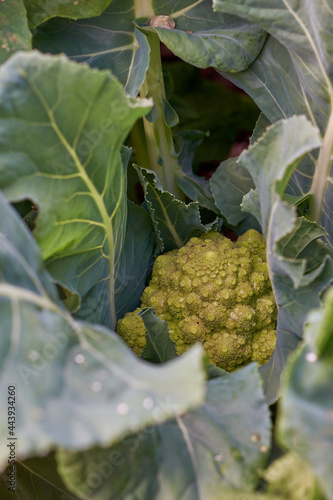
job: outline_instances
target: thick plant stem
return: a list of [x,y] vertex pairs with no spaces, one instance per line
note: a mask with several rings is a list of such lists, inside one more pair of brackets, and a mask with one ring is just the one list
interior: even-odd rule
[[151,0],[135,0],[135,18],[144,17],[150,17],[154,16],[154,11],[153,9]]
[[320,150],[317,163],[310,192],[313,196],[308,217],[309,219],[321,224],[321,219],[323,206],[326,187],[329,176],[332,159],[333,141],[333,111],[331,113],[325,135],[323,140],[323,144]]
[[151,47],[150,62],[145,81],[142,86],[140,93],[141,97],[151,97],[153,100],[157,117],[152,123],[144,118],[144,126],[146,137],[150,168],[155,171],[164,189],[173,194],[177,199],[184,200],[184,195],[177,183],[177,174],[180,169],[177,158],[174,155],[174,144],[171,130],[166,124],[164,119],[163,102],[166,98],[164,85],[160,51],[160,44],[159,39],[155,33],[149,33],[148,38]]

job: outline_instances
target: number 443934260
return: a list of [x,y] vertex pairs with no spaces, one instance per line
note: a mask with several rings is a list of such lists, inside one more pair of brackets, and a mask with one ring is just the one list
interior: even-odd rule
[[14,436],[15,434],[15,395],[16,391],[14,386],[9,386],[8,389],[8,431],[10,436]]

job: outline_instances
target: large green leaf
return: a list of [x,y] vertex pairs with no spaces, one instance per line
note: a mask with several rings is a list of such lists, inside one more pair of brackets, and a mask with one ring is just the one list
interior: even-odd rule
[[[325,258],[320,266],[308,274],[304,274],[306,269],[306,262],[284,259],[278,254],[270,261],[274,274],[273,287],[278,308],[277,338],[275,351],[269,362],[260,369],[263,377],[268,401],[271,403],[275,401],[279,391],[280,378],[288,356],[294,351],[302,337],[303,325],[308,311],[314,305],[319,306],[321,293],[330,285],[333,275],[332,261],[329,257]],[[295,222],[292,211],[283,210],[280,206],[271,222],[278,224],[278,221],[289,219],[291,222]],[[294,283],[296,278],[299,283]]]
[[[317,267],[307,274],[307,254],[304,250],[309,244],[314,252],[320,251],[321,245],[316,246],[314,242],[323,232],[311,230],[305,245],[303,245],[303,235],[298,230],[296,219],[296,209],[282,201],[282,196],[294,169],[302,156],[320,145],[318,130],[304,117],[300,116],[279,121],[272,125],[261,138],[239,157],[240,164],[250,172],[257,189],[244,198],[243,208],[258,218],[266,239],[268,268],[278,308],[277,341],[275,351],[271,360],[260,369],[265,381],[268,401],[273,402],[276,398],[282,369],[289,354],[294,350],[302,336],[303,325],[308,310],[315,305],[320,306],[320,293],[328,286],[333,275],[332,261],[328,256],[317,263]],[[296,256],[289,258],[296,248]],[[283,237],[285,245],[279,243]]]
[[78,62],[87,62],[93,67],[101,69],[110,69],[119,79],[129,94],[135,97],[138,93],[145,77],[149,62],[149,44],[145,36],[140,31],[136,30],[133,22],[140,6],[133,0],[113,0],[107,9],[97,17],[75,21],[71,19],[54,19],[37,29],[34,36],[34,46],[44,52],[55,54],[63,52],[72,59]]
[[116,283],[116,312],[118,318],[122,317],[129,311],[135,310],[140,305],[140,299],[146,284],[146,278],[151,266],[151,261],[155,251],[156,243],[156,236],[151,218],[145,209],[136,205],[132,202],[128,202],[128,207],[127,226],[123,248],[120,257]]
[[180,141],[182,149],[178,161],[182,168],[178,173],[177,178],[177,183],[185,194],[192,200],[198,202],[201,207],[204,207],[216,213],[217,211],[212,193],[210,189],[209,180],[197,175],[193,171],[193,161],[196,148],[204,141],[208,134],[197,130],[185,130],[177,133],[175,139]]
[[199,204],[195,202],[187,204],[178,200],[171,194],[163,189],[154,171],[136,167],[145,192],[145,200],[151,216],[159,242],[160,251],[169,251],[184,246],[190,238],[207,232],[211,229],[218,229],[218,221],[205,226],[201,222],[199,208]]
[[300,159],[307,153],[317,148],[322,144],[318,130],[303,116],[291,118],[287,120],[280,120],[268,129],[266,129],[266,133],[247,150],[243,152],[239,158],[239,163],[249,171],[256,187],[257,195],[260,201],[260,222],[264,234],[269,237],[271,212],[277,195],[281,197],[285,190],[292,173]]
[[[150,269],[152,257],[155,251],[156,243],[156,237],[151,219],[147,211],[128,200],[127,207],[127,220],[125,237],[122,249],[118,258],[115,288],[115,308],[117,319],[121,318],[129,311],[135,310],[140,304],[140,298],[145,287],[147,275]],[[84,296],[84,301],[83,308],[75,315],[81,319],[86,319],[93,322],[101,323],[105,322],[105,315],[108,309],[109,295],[108,286],[100,288],[100,295],[94,287]]]
[[[98,325],[74,320],[62,306],[51,278],[43,265],[39,249],[31,234],[1,194],[0,199],[0,260],[1,264],[0,285],[1,342],[0,351],[0,398],[1,408],[8,408],[8,387],[15,387],[16,396],[15,405],[16,423],[13,431],[9,429],[7,412],[2,412],[0,419],[0,432],[10,440],[20,436],[15,458],[19,459],[48,452],[56,445],[76,450],[96,445],[104,446],[122,438],[126,434],[163,421],[173,415],[178,415],[202,402],[205,390],[205,372],[203,366],[202,347],[196,346],[184,356],[162,366],[152,365],[139,360],[114,332]],[[7,465],[8,449],[4,445],[0,452],[0,467]],[[172,410],[163,408],[164,401],[171,401],[174,406]]]
[[277,242],[277,251],[281,256],[293,259],[305,259],[306,263],[306,273],[314,269],[320,265],[326,255],[331,253],[326,245],[318,239],[327,234],[326,231],[315,223],[309,221],[303,217],[299,217],[296,221],[293,232],[288,234]]
[[[294,113],[307,112],[309,118],[313,118],[318,127],[324,132],[331,111],[330,106],[332,102],[332,83],[333,69],[331,53],[333,44],[330,33],[333,17],[332,2],[323,0],[306,0],[302,3],[289,0],[264,0],[259,3],[255,0],[213,0],[215,10],[237,15],[259,25],[280,43],[271,44],[271,56],[274,51],[275,61],[263,65],[260,54],[257,63],[262,65],[262,77],[267,70],[269,75],[274,68],[274,74],[278,76],[277,68],[284,69],[277,80],[264,81],[257,76],[257,93],[262,92],[266,95],[271,92],[271,99],[275,100],[284,116],[289,116]],[[266,115],[271,118],[270,114],[263,109]],[[287,87],[280,84],[287,82]],[[300,95],[294,99],[296,92]],[[290,77],[285,77],[288,72]],[[253,73],[253,67],[249,72]]]
[[314,196],[313,206],[310,210],[310,217],[324,226],[328,233],[327,244],[332,247],[333,227],[333,192],[332,173],[330,169],[333,140],[333,88],[332,84],[333,72],[333,62],[332,55],[333,43],[330,33],[333,20],[333,4],[331,0],[306,0],[300,3],[288,0],[264,0],[259,3],[255,0],[213,0],[215,10],[236,14],[250,22],[256,23],[270,34],[261,53],[247,71],[233,75],[224,74],[251,95],[265,114],[271,121],[296,114],[305,113],[314,125],[318,126],[323,136],[323,147],[316,165],[316,175],[313,169],[313,158],[301,163],[295,172],[290,187],[292,194],[303,195],[309,190],[309,183],[314,175],[311,192]]
[[109,72],[94,72],[89,66],[72,63],[63,56],[57,57],[46,56],[36,53],[18,54],[5,64],[0,75],[0,125],[1,141],[0,186],[11,200],[29,198],[39,205],[41,215],[37,220],[36,235],[49,269],[54,278],[67,289],[81,297],[83,309],[93,296],[96,309],[102,300],[104,307],[98,321],[108,326],[114,326],[116,321],[115,300],[115,285],[120,251],[124,240],[126,224],[126,172],[121,153],[121,145],[136,119],[145,114],[149,108],[149,102],[126,98],[121,86]]
[[6,481],[9,481],[10,465],[0,476],[0,488],[2,500],[78,500],[79,497],[72,495],[64,485],[57,471],[57,464],[53,452],[45,457],[37,457],[28,459],[23,462],[16,462],[15,469],[15,492],[8,489],[11,485]]
[[333,370],[333,289],[330,289],[324,300],[324,306],[320,309],[313,310],[309,315],[305,326],[304,335],[305,342],[290,359],[287,364],[281,392],[281,404],[278,422],[278,431],[283,444],[298,454],[311,465],[328,500],[333,499],[333,443],[332,422],[333,394],[332,390]]
[[154,30],[158,35],[160,39],[172,52],[183,60],[195,66],[202,68],[212,67],[232,72],[245,70],[256,57],[262,48],[267,34],[255,25],[246,22],[234,15],[227,15],[213,12],[211,0],[182,0],[175,2],[169,1],[161,4],[160,0],[152,0],[154,14],[171,16],[175,23],[175,29],[153,28],[144,28],[144,23],[140,20],[139,25],[144,29]]
[[9,0],[0,2],[0,64],[7,60],[11,55],[19,50],[27,50],[31,49],[31,34],[28,28],[26,11],[24,5],[23,0]]
[[237,158],[231,158],[221,163],[216,171],[210,180],[210,187],[214,197],[216,206],[230,224],[235,226],[241,222],[246,218],[247,214],[241,211],[240,205],[245,194],[247,194],[254,186],[252,178],[248,171],[237,162]]
[[51,18],[56,16],[67,17],[74,19],[99,15],[110,3],[113,0],[97,0],[81,2],[80,0],[70,2],[67,0],[44,0],[42,2],[39,0],[23,0],[28,13],[28,16],[30,27],[35,27]]
[[[56,19],[38,28],[34,38],[35,47],[45,52],[57,53],[63,52],[75,60],[88,62],[94,67],[110,69],[121,81],[132,95],[138,92],[143,81],[148,66],[149,46],[145,36],[136,30],[133,21],[140,16],[146,16],[139,24],[141,30],[155,30],[160,38],[173,52],[184,60],[199,67],[215,66],[229,71],[246,69],[259,53],[263,45],[266,35],[264,31],[233,16],[213,13],[210,0],[192,1],[183,0],[176,2],[168,2],[161,5],[160,1],[124,0],[113,0],[107,9],[98,17],[79,21]],[[147,28],[148,19],[153,15],[172,15],[176,21],[176,30]],[[221,57],[220,50],[224,53]]]
[[[255,187],[249,171],[240,164],[237,157],[230,158],[222,162],[212,176],[209,182],[216,206],[221,214],[225,217],[229,224],[236,226],[239,225],[235,230],[237,234],[241,234],[249,229],[255,229],[260,231],[260,226],[254,216],[242,210],[241,202],[243,198],[249,191]],[[262,134],[270,123],[262,113],[258,119],[250,140],[250,144],[254,143]]]
[[261,384],[256,365],[252,364],[236,372],[221,376],[209,381],[205,403],[199,408],[157,427],[150,428],[129,438],[109,449],[95,448],[82,453],[76,453],[60,450],[57,454],[60,473],[68,487],[83,499],[109,500],[113,498],[120,500],[127,500],[135,498],[161,500],[169,499],[216,500],[223,498],[232,491],[230,498],[236,498],[239,492],[250,492],[258,481],[258,469],[264,466],[270,444],[270,421],[267,407],[264,400]]
[[255,125],[255,127],[250,138],[250,144],[252,144],[257,141],[260,137],[265,131],[270,124],[271,124],[267,117],[262,113],[260,113],[260,114]]
[[223,76],[230,80],[239,87],[243,89],[251,96],[258,106],[271,122],[297,114],[306,113],[306,104],[302,97],[302,91],[299,84],[297,72],[293,66],[292,58],[286,48],[274,37],[269,35],[259,56],[249,67],[245,72],[233,73],[222,72]]
[[146,344],[142,353],[141,358],[154,363],[163,363],[178,356],[174,342],[171,340],[168,328],[168,324],[156,315],[153,308],[144,308],[139,314],[142,318],[147,332],[146,337]]

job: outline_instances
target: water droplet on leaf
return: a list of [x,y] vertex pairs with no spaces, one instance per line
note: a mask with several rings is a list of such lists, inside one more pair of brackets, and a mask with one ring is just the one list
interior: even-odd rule
[[74,361],[78,364],[83,364],[85,361],[85,356],[82,354],[76,354],[74,357]]
[[40,354],[34,349],[30,349],[32,350],[29,350],[26,356],[27,358],[28,359],[33,362],[37,361],[40,357]]
[[224,457],[223,453],[218,453],[214,456],[214,460],[218,462],[222,462],[224,458]]
[[129,410],[129,406],[125,403],[120,403],[117,407],[117,413],[120,415],[125,415],[127,414]]
[[148,410],[149,409],[151,409],[154,405],[153,399],[149,397],[146,397],[143,401],[143,407]]
[[307,362],[311,363],[315,363],[318,359],[318,358],[317,354],[313,352],[308,352],[310,353],[307,353],[305,357]]
[[251,442],[256,443],[258,443],[260,440],[260,435],[257,433],[253,433],[251,436]]

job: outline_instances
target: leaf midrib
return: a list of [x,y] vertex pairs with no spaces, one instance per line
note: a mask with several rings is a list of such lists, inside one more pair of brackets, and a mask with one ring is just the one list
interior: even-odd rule
[[333,103],[333,90],[331,82],[329,77],[326,71],[320,56],[319,52],[315,43],[310,33],[305,25],[302,20],[292,8],[289,4],[287,0],[281,0],[289,12],[294,18],[296,22],[300,25],[312,49],[316,59],[321,72],[325,81],[330,98],[331,103]]
[[[102,219],[108,243],[108,249],[109,253],[108,257],[109,271],[108,284],[109,282],[109,301],[111,317],[111,323],[110,327],[114,330],[116,323],[116,316],[114,296],[115,282],[115,269],[113,255],[110,255],[110,252],[114,252],[114,243],[111,219],[109,216],[102,197],[89,177],[76,153],[75,149],[70,145],[60,129],[54,117],[53,111],[49,107],[43,95],[33,81],[29,79],[28,74],[21,68],[21,75],[26,78],[31,88],[39,100],[48,116],[52,128],[63,145],[73,160],[75,165],[82,180],[88,188],[97,207]],[[118,199],[117,204],[112,214],[116,212],[119,206],[120,200]]]
[[177,424],[183,437],[184,441],[186,445],[192,466],[195,478],[195,479],[196,490],[199,495],[200,489],[198,480],[199,474],[199,468],[195,453],[189,434],[185,425],[183,422],[181,417],[176,416],[176,418]]
[[73,330],[76,334],[82,349],[91,354],[106,367],[116,376],[130,386],[142,391],[150,389],[151,385],[149,380],[135,378],[127,371],[123,369],[109,358],[108,356],[99,350],[90,342],[88,337],[95,333],[87,329],[87,333],[80,327],[80,323],[76,322],[67,311],[59,306],[47,297],[43,297],[32,291],[18,286],[7,283],[0,283],[0,297],[4,297],[17,307],[20,302],[26,302],[35,305],[43,310],[47,310],[58,314]]
[[163,204],[161,200],[162,195],[159,195],[156,188],[151,184],[150,186],[159,204],[166,222],[167,227],[169,230],[172,236],[174,241],[178,248],[181,248],[184,244],[180,237],[176,231]]

